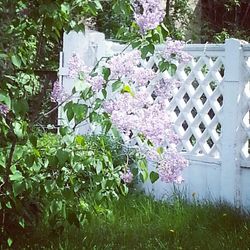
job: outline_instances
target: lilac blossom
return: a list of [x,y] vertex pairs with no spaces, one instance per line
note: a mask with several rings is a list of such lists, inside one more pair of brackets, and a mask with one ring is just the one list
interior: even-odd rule
[[131,183],[133,179],[133,175],[131,171],[129,170],[131,169],[126,169],[125,171],[120,173],[120,177],[123,182],[126,183]]
[[66,94],[62,85],[59,81],[60,80],[58,80],[53,83],[53,87],[51,95],[51,101],[54,102],[61,103],[65,101],[67,99],[68,95]]
[[132,2],[134,9],[134,17],[136,22],[140,28],[141,32],[144,33],[149,30],[156,28],[163,20],[165,15],[165,11],[162,2],[162,0],[134,0]]
[[170,78],[165,77],[161,79],[160,79],[155,86],[155,88],[154,90],[156,95],[161,98],[164,99],[168,99],[172,97],[174,89],[175,89],[181,86],[181,85],[180,81]]
[[131,76],[131,81],[140,86],[145,86],[156,77],[156,73],[151,69],[148,69],[140,67],[136,67],[133,71],[132,75]]
[[188,161],[179,153],[175,147],[168,147],[170,148],[166,149],[162,156],[162,160],[160,160],[158,165],[157,168],[159,176],[161,181],[168,183],[169,182],[173,182],[180,183],[184,180],[183,179],[181,175],[182,171],[188,166]]
[[[117,94],[116,98],[105,102],[103,107],[105,111],[109,113],[113,124],[115,126],[124,134],[129,134],[131,131],[135,136],[141,134],[145,136],[145,139],[150,141],[153,145],[153,147],[150,151],[146,153],[147,157],[158,164],[158,172],[161,180],[165,182],[181,182],[181,172],[187,164],[187,161],[178,152],[176,148],[180,141],[179,137],[175,132],[173,126],[171,113],[165,109],[163,105],[153,100],[153,99],[145,87],[140,87],[133,97],[130,93],[121,93]],[[164,147],[163,154],[159,154],[155,148]],[[144,148],[140,150],[145,154]]]
[[[161,105],[154,102],[150,94],[145,91],[138,91],[133,98],[129,93],[119,94],[115,100],[106,101],[104,105],[104,110],[111,114],[111,119],[114,125],[123,132],[126,133],[131,130],[135,131],[139,131],[149,140],[153,143],[160,146],[167,143],[179,142],[177,136],[174,132],[172,125],[171,118],[171,114],[165,109]],[[169,141],[165,138],[169,137]]]
[[77,54],[73,53],[72,57],[69,59],[68,66],[69,71],[68,72],[68,77],[74,79],[79,77],[80,73],[82,73],[86,74],[90,73],[90,69],[84,64],[81,61]]
[[173,40],[172,38],[167,38],[165,42],[165,48],[162,54],[162,57],[167,60],[172,61],[172,59],[174,59],[178,61],[180,63],[188,63],[192,58],[192,56],[187,53],[188,52],[183,51],[184,45],[185,47],[185,42],[177,40]]
[[141,55],[140,51],[136,50],[132,50],[134,51],[123,53],[122,54],[112,57],[107,63],[107,67],[110,69],[111,73],[111,78],[117,78],[126,77],[130,75],[134,72],[135,67],[140,64]]
[[104,78],[100,75],[96,75],[98,76],[91,77],[87,77],[87,81],[91,84],[93,91],[96,92],[100,91],[103,87],[104,82]]
[[7,105],[0,103],[0,114],[3,114],[1,115],[6,116],[9,111],[9,109]]

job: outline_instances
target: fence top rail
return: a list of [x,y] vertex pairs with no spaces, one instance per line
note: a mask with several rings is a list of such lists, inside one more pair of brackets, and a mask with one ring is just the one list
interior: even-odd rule
[[248,52],[250,52],[250,44],[248,43],[249,44],[244,44],[242,45],[243,51]]
[[[203,52],[204,51],[212,51],[210,52],[218,51],[222,52],[225,51],[225,44],[186,44],[184,48],[184,50],[189,51]],[[119,50],[119,49],[127,47],[127,45],[125,44],[120,44],[117,42],[113,43],[111,42],[113,41],[108,41],[113,44],[112,45],[112,48]],[[242,47],[243,51],[250,52],[250,44],[242,44]],[[158,45],[155,47],[159,50],[163,50],[164,49],[164,45],[162,44]]]
[[[184,48],[184,50],[189,51],[201,52],[206,51],[224,51],[225,49],[225,44],[186,44]],[[156,48],[159,50],[163,50],[165,46],[164,44],[161,44],[156,46]]]
[[186,45],[184,49],[184,50],[189,51],[194,51],[198,52],[209,51],[215,52],[216,51],[225,51],[225,44],[186,44]]

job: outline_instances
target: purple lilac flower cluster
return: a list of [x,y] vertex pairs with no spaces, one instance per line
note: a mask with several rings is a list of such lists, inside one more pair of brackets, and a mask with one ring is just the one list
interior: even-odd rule
[[188,166],[188,161],[183,157],[180,154],[177,150],[176,147],[170,147],[163,153],[162,160],[159,160],[158,171],[160,178],[163,182],[173,182],[180,183],[184,180],[183,179],[181,175],[184,168]]
[[68,77],[74,79],[79,77],[80,73],[89,74],[91,70],[89,70],[91,69],[84,64],[83,64],[77,54],[73,53],[72,57],[69,59],[68,66],[69,71],[68,72]]
[[[104,108],[111,116],[112,123],[123,133],[128,134],[132,131],[135,133],[142,133],[146,138],[152,142],[154,146],[148,151],[148,158],[158,163],[158,172],[161,180],[165,182],[179,182],[181,179],[181,171],[187,166],[187,162],[183,156],[178,153],[176,147],[180,141],[173,128],[173,126],[169,112],[160,104],[154,102],[150,95],[145,92],[137,92],[133,98],[129,93],[119,94],[115,100],[107,101],[104,106]],[[165,145],[169,145],[167,149],[165,149],[163,154],[159,154],[156,149],[157,147]]]
[[160,104],[154,102],[150,94],[145,91],[138,91],[133,97],[129,93],[119,94],[115,100],[105,101],[104,108],[106,112],[110,113],[113,124],[120,130],[124,133],[128,133],[133,130],[141,133],[154,144],[159,146],[167,143],[167,144],[175,142],[178,143],[177,136],[173,129],[173,125],[171,121],[171,116],[169,112]]
[[162,0],[132,0],[132,4],[134,8],[134,17],[136,22],[140,28],[141,32],[144,33],[149,30],[156,28],[163,20],[166,14],[162,3]]
[[178,61],[179,63],[183,63],[185,64],[189,62],[192,58],[189,54],[184,51],[183,52],[184,45],[185,47],[185,42],[177,40],[173,40],[172,38],[167,38],[165,42],[165,48],[162,54],[162,57],[167,60],[172,61],[172,59],[174,59]]
[[126,171],[120,173],[120,177],[123,182],[126,183],[131,183],[133,179],[133,175],[131,171],[129,170],[131,169],[129,169],[125,170]]
[[157,168],[159,176],[161,180],[162,181],[167,183],[171,182],[180,183],[184,180],[182,177],[182,172],[188,165],[188,161],[179,153],[174,144],[172,144],[161,154],[159,154],[156,149],[157,148],[151,148],[148,152],[148,158],[154,162],[157,162],[158,164]]
[[103,86],[104,82],[104,79],[102,75],[91,76],[90,73],[91,73],[91,69],[81,62],[78,56],[74,53],[70,59],[68,65],[69,68],[68,77],[74,79],[79,78],[82,73],[83,75],[85,80],[91,85],[94,92],[97,92],[101,90]]
[[147,85],[149,81],[153,80],[156,76],[156,73],[151,69],[147,69],[140,67],[138,67],[134,69],[134,71],[131,76],[131,81],[135,83],[140,86],[145,86]]
[[138,65],[140,64],[141,54],[139,50],[133,50],[133,51],[125,53],[120,54],[116,56],[114,56],[108,61],[106,66],[109,68],[110,68],[111,74],[111,78],[118,78],[127,77],[131,75],[134,71],[134,68]]
[[68,95],[66,94],[62,85],[59,81],[60,80],[58,80],[53,83],[53,87],[51,95],[51,101],[54,102],[61,103],[65,101],[68,97]]
[[[143,134],[147,140],[148,140],[154,145],[147,148],[149,150],[142,149],[142,152],[147,154],[147,157],[158,164],[157,168],[161,180],[165,182],[176,182],[180,183],[182,181],[181,172],[187,166],[187,162],[183,156],[177,151],[177,146],[180,142],[180,139],[174,130],[172,120],[172,114],[166,108],[164,101],[172,97],[174,89],[180,87],[180,81],[165,77],[157,80],[156,73],[151,69],[144,68],[137,51],[133,51],[116,56],[108,61],[108,67],[110,68],[112,79],[119,78],[123,81],[131,83],[135,92],[132,96],[130,93],[118,93],[114,99],[104,102],[104,110],[109,113],[113,124],[124,134],[133,134],[133,137],[139,134]],[[170,48],[169,56],[164,53],[165,59],[169,60],[173,58],[179,60],[179,62],[187,62],[191,57],[182,51],[184,44],[177,41],[175,50]],[[149,88],[153,88],[153,92],[158,98],[154,99],[147,89],[148,85],[153,79],[153,86],[151,83]],[[160,147],[165,148],[161,154],[156,149]],[[173,47],[175,43],[170,43]],[[167,46],[165,52],[168,51]],[[170,41],[168,39],[166,43]]]
[[148,82],[152,80],[156,77],[156,73],[151,69],[140,67],[141,55],[140,51],[136,50],[129,52],[118,55],[113,57],[108,61],[106,66],[110,69],[111,73],[111,78],[115,79],[119,78],[122,79],[126,78],[128,81],[140,86],[145,86],[149,83]]
[[156,95],[161,98],[164,99],[168,99],[172,97],[174,89],[179,88],[181,84],[180,81],[174,79],[170,79],[170,78],[165,77],[161,79],[160,79],[155,86],[155,88],[154,90]]
[[0,114],[4,116],[6,116],[9,111],[9,109],[7,105],[0,103]]

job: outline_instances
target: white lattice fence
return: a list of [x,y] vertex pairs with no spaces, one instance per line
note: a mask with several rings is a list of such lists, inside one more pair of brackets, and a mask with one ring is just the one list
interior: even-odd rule
[[[180,187],[185,189],[190,198],[194,192],[201,198],[223,199],[238,205],[250,206],[250,170],[246,167],[250,167],[250,86],[250,46],[234,39],[229,39],[225,44],[215,45],[187,45],[185,50],[194,57],[188,65],[179,64],[174,78],[182,82],[181,88],[175,90],[175,96],[168,101],[168,107],[175,115],[175,129],[181,139],[180,149],[190,160],[190,165],[185,172],[186,182]],[[95,62],[104,56],[109,56],[120,52],[127,46],[105,40],[103,33],[89,32],[84,35],[72,32],[64,37],[64,50],[61,58],[60,73],[65,88],[69,90],[73,85],[72,80],[67,78],[67,62],[74,51],[90,66],[94,66]],[[172,186],[158,182],[153,185],[148,183],[144,186],[149,192],[153,192],[156,196],[161,197],[171,190]],[[146,67],[154,67],[159,58],[155,57],[144,63]],[[157,49],[161,54],[162,46],[158,46]]]
[[241,165],[243,166],[247,166],[249,165],[250,157],[250,51],[249,49],[247,46],[243,47],[244,53],[244,55],[243,67],[244,67],[245,86],[242,99],[242,123],[241,121],[243,137],[242,138],[241,158],[242,160]]

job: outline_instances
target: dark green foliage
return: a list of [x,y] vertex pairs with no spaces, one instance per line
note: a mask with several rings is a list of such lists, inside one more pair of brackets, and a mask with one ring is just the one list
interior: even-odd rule
[[[0,223],[1,235],[0,242],[6,242],[8,238],[11,238],[15,244],[21,233],[24,240],[28,236],[28,232],[34,228],[41,221],[43,221],[43,217],[47,218],[50,227],[55,231],[62,230],[67,223],[79,227],[85,223],[91,212],[89,208],[89,201],[95,201],[97,205],[109,200],[117,199],[120,194],[126,194],[128,188],[120,181],[120,172],[123,168],[124,163],[129,159],[128,164],[133,164],[133,152],[125,152],[117,140],[115,142],[112,138],[105,136],[84,137],[79,135],[71,138],[64,138],[51,134],[44,134],[40,139],[32,138],[24,145],[17,145],[13,157],[13,163],[10,169],[9,180],[5,179],[1,179]],[[6,158],[3,153],[0,153],[0,173],[3,177],[7,167],[1,162]],[[71,142],[66,144],[66,140],[71,140]]]

